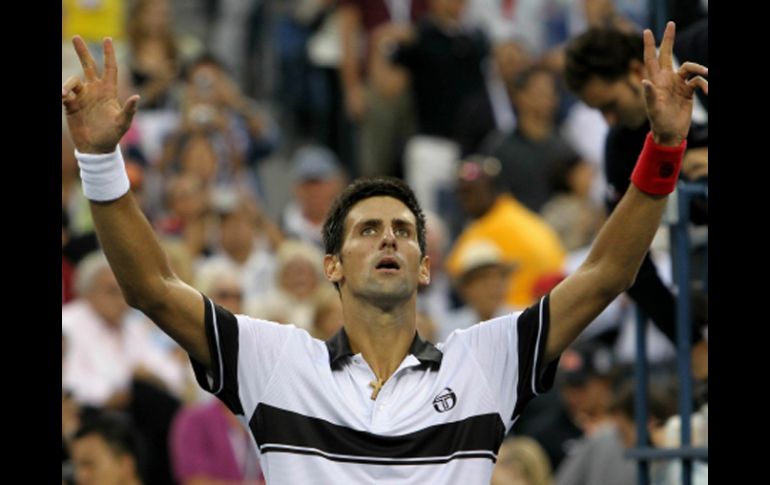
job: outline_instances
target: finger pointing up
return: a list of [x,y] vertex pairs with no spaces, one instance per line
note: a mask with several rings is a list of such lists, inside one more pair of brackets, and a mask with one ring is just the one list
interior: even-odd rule
[[85,79],[89,82],[98,78],[95,61],[91,55],[83,39],[79,36],[74,36],[72,41],[77,54],[83,68]]

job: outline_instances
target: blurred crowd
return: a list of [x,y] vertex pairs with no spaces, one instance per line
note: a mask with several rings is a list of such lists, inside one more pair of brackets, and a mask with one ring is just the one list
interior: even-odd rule
[[[437,344],[453,331],[532,305],[585,260],[590,245],[625,189],[648,127],[642,92],[641,29],[653,26],[644,0],[62,0],[62,81],[81,71],[69,39],[81,34],[99,61],[103,36],[113,37],[118,55],[120,98],[140,93],[139,110],[121,145],[131,186],[179,277],[230,311],[303,328],[316,338],[327,340],[342,328],[343,316],[338,294],[323,276],[321,227],[334,198],[357,176],[386,175],[403,178],[413,188],[427,216],[427,253],[431,259],[431,284],[419,290],[418,332]],[[228,484],[264,482],[248,428],[196,384],[186,353],[139,312],[128,306],[100,248],[80,184],[73,148],[62,117],[62,483]],[[532,401],[499,452],[493,484],[635,484],[637,465],[623,451],[636,445],[632,384],[637,308],[649,317],[647,357],[651,365],[649,432],[651,447],[678,447],[675,305],[683,293],[692,301],[693,443],[707,447],[707,256],[708,202],[703,196],[692,201],[690,280],[674,281],[668,226],[662,226],[633,288],[609,306],[561,358],[556,389]],[[708,65],[708,1],[670,1],[668,10],[677,24],[676,58]],[[696,183],[708,183],[708,102],[698,96],[681,178]],[[679,484],[678,461],[653,463],[653,484]],[[696,462],[694,483],[707,483],[706,465]]]

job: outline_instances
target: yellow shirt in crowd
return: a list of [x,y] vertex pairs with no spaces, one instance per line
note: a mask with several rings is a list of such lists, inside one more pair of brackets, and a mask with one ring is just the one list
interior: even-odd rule
[[73,35],[78,34],[88,42],[94,42],[101,43],[103,38],[109,36],[116,40],[122,39],[124,35],[125,13],[125,0],[62,0],[62,27],[63,39],[70,39]]
[[506,303],[512,306],[522,308],[534,303],[533,287],[540,277],[563,271],[566,255],[555,231],[536,214],[528,209],[509,194],[501,194],[486,214],[469,225],[459,236],[447,259],[447,270],[451,276],[457,277],[460,269],[460,257],[466,245],[479,240],[490,240],[498,245],[505,261],[518,263],[517,269],[512,272]]

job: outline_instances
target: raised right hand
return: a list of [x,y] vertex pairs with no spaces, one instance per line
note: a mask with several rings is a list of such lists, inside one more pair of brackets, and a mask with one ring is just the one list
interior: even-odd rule
[[82,38],[76,35],[73,39],[73,44],[82,66],[85,79],[85,83],[77,76],[70,77],[62,87],[62,103],[65,107],[70,134],[77,150],[83,153],[109,153],[115,150],[118,143],[130,126],[132,118],[136,111],[139,95],[134,95],[128,98],[122,107],[117,98],[117,64],[113,45],[110,38],[105,38],[103,43],[104,55],[104,71],[102,77],[98,76],[95,62]]

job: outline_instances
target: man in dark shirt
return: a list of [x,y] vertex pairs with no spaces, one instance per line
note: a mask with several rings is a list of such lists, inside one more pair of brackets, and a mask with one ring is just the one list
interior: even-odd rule
[[[609,212],[614,209],[629,186],[630,177],[649,128],[646,116],[643,86],[644,72],[643,45],[642,35],[635,32],[627,32],[612,28],[593,28],[571,41],[567,48],[565,75],[567,85],[589,106],[600,110],[610,126],[605,148],[605,172],[608,184],[607,204]],[[634,285],[628,290],[628,294],[672,342],[676,342],[675,321],[675,300],[667,286],[662,282],[648,253],[645,257]],[[707,63],[707,23],[694,25],[692,30],[678,37],[673,50],[676,56]],[[707,149],[708,140],[707,117],[703,104],[698,96],[693,113],[693,125],[688,138],[688,151]],[[700,222],[707,216],[697,209],[693,214],[693,221]],[[692,332],[694,342],[700,339],[699,332]],[[686,154],[682,173],[688,171]]]

